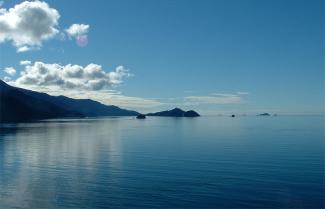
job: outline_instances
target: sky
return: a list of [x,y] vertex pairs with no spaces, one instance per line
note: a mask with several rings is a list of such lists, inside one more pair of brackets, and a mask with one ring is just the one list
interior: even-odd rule
[[12,85],[48,93],[52,95],[64,95],[75,98],[90,98],[106,104],[112,104],[142,112],[149,112],[179,107],[186,110],[193,109],[204,115],[229,114],[255,114],[266,112],[277,114],[325,114],[324,35],[324,0],[146,0],[69,0],[25,1],[5,0],[0,2],[0,78]]

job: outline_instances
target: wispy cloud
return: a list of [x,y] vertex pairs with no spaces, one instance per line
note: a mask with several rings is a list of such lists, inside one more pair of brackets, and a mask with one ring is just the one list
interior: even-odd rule
[[12,76],[16,74],[16,70],[12,67],[6,67],[4,70],[5,73],[11,76]]
[[31,65],[31,61],[27,60],[22,60],[21,62],[20,60],[20,65]]
[[236,93],[239,95],[248,95],[250,93],[248,92],[242,92],[240,91]]
[[6,82],[10,82],[12,80],[11,77],[5,76],[4,76],[3,80]]
[[241,98],[240,95],[236,94],[228,94],[218,93],[214,93],[214,94],[207,96],[188,96],[184,98],[185,104],[190,105],[212,104],[218,105],[223,104],[237,104],[241,102]]
[[114,105],[125,108],[129,108],[138,110],[142,110],[159,107],[165,104],[158,99],[144,98],[124,95],[120,92],[113,89],[95,91],[93,90],[85,90],[71,89],[65,90],[57,86],[45,86],[31,85],[17,84],[17,82],[13,81],[9,78],[5,81],[14,86],[28,89],[36,91],[43,92],[56,96],[63,95],[71,98],[80,99],[91,99],[102,103],[108,105]]

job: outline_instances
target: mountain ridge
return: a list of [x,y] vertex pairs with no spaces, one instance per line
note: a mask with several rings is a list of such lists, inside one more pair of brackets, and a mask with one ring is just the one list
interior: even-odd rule
[[63,96],[52,96],[48,94],[25,89],[11,86],[0,79],[0,122],[14,122],[35,120],[55,118],[78,117],[114,116],[136,116],[141,114],[135,111],[123,109],[113,105],[105,105],[97,101],[86,99],[74,99]]
[[[136,116],[141,115],[139,112],[122,108],[112,105],[106,105],[94,100],[88,99],[75,99],[60,95],[61,96],[52,96],[46,93],[38,92],[30,90],[12,86],[1,80],[0,81],[0,123],[5,122],[19,122],[45,119],[60,118],[76,118],[87,117],[110,116]],[[149,116],[180,117],[199,117],[200,115],[193,110],[185,111],[179,108],[175,108],[170,110],[144,114],[144,115]]]

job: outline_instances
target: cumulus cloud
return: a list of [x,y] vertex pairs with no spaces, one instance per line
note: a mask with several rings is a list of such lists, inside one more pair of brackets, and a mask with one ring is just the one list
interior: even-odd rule
[[79,47],[83,47],[87,46],[88,42],[88,38],[87,34],[89,29],[89,25],[83,24],[72,24],[69,28],[65,30],[66,32],[70,38],[75,38],[76,42]]
[[[11,42],[16,48],[18,52],[24,52],[41,48],[44,41],[57,37],[60,40],[65,40],[65,31],[70,38],[75,38],[78,45],[82,47],[86,46],[88,42],[87,35],[90,26],[85,24],[72,24],[69,28],[64,31],[59,31],[59,22],[60,14],[56,9],[52,8],[45,2],[36,0],[37,1],[25,1],[19,4],[17,4],[13,7],[8,9],[0,8],[0,39],[0,43]],[[0,2],[0,7],[1,7],[1,1]]]
[[59,31],[58,28],[58,21],[60,17],[59,13],[56,9],[50,8],[46,2],[36,1],[25,1],[7,10],[5,8],[0,15],[0,43],[8,41],[13,43],[13,44],[17,49],[18,52],[22,52],[41,47],[43,41],[47,40],[54,37]]
[[4,72],[11,76],[15,75],[16,74],[16,70],[12,67],[6,67],[4,70]]
[[20,60],[20,65],[31,65],[31,61],[27,60],[22,60],[21,62]]
[[[47,93],[54,95],[62,95],[78,99],[92,99],[108,105],[116,105],[122,107],[147,111],[150,109],[157,111],[157,106],[161,109],[163,105],[166,109],[178,106],[182,107],[197,105],[215,105],[238,104],[243,102],[242,97],[249,93],[238,92],[229,94],[221,93],[214,93],[206,95],[180,97],[172,98],[146,98],[131,96],[126,96],[112,88],[117,86],[123,82],[124,78],[131,76],[129,72],[125,67],[121,66],[116,67],[113,71],[108,72],[100,65],[91,63],[85,66],[69,64],[65,65],[54,63],[52,64],[40,62],[32,62],[28,60],[23,60],[19,63],[23,68],[18,78],[14,80],[8,76],[3,79],[11,85]],[[5,69],[7,73],[13,75],[13,68],[10,67]]]
[[86,35],[87,34],[89,29],[89,25],[83,24],[72,24],[69,28],[65,30],[70,37],[77,37],[82,35]]
[[122,83],[124,78],[131,76],[128,69],[122,66],[118,66],[112,71],[108,72],[104,70],[102,66],[92,63],[85,66],[75,65],[70,64],[64,65],[54,63],[52,64],[40,62],[33,62],[26,60],[20,62],[24,69],[21,72],[18,78],[14,80],[9,77],[3,79],[11,85],[36,91],[43,92],[53,95],[63,95],[71,98],[82,99],[92,99],[108,105],[116,105],[121,107],[142,110],[153,108],[163,105],[163,104],[159,99],[135,97],[136,96],[126,96],[113,88]]
[[122,66],[118,66],[115,71],[109,72],[104,71],[101,65],[94,64],[92,63],[84,67],[79,65],[74,65],[70,64],[66,65],[55,64],[49,64],[41,62],[34,62],[33,64],[25,65],[25,69],[21,73],[20,77],[17,78],[15,82],[18,85],[23,85],[28,86],[35,85],[41,87],[48,87],[52,86],[61,89],[67,89],[90,90],[101,90],[116,86],[123,82],[123,78],[131,75],[127,69]]

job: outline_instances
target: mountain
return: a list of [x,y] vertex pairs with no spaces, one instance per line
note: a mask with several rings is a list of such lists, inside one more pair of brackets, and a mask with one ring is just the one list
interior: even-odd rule
[[0,80],[0,122],[13,122],[33,120],[68,117],[84,117],[107,116],[136,116],[140,114],[135,111],[127,110],[111,105],[105,105],[89,99],[74,99],[63,96],[51,96],[47,94],[11,86]]
[[192,110],[188,111],[183,111],[183,110],[179,108],[175,108],[171,110],[164,111],[153,113],[148,113],[147,116],[154,116],[171,117],[199,117],[200,115],[196,112]]

